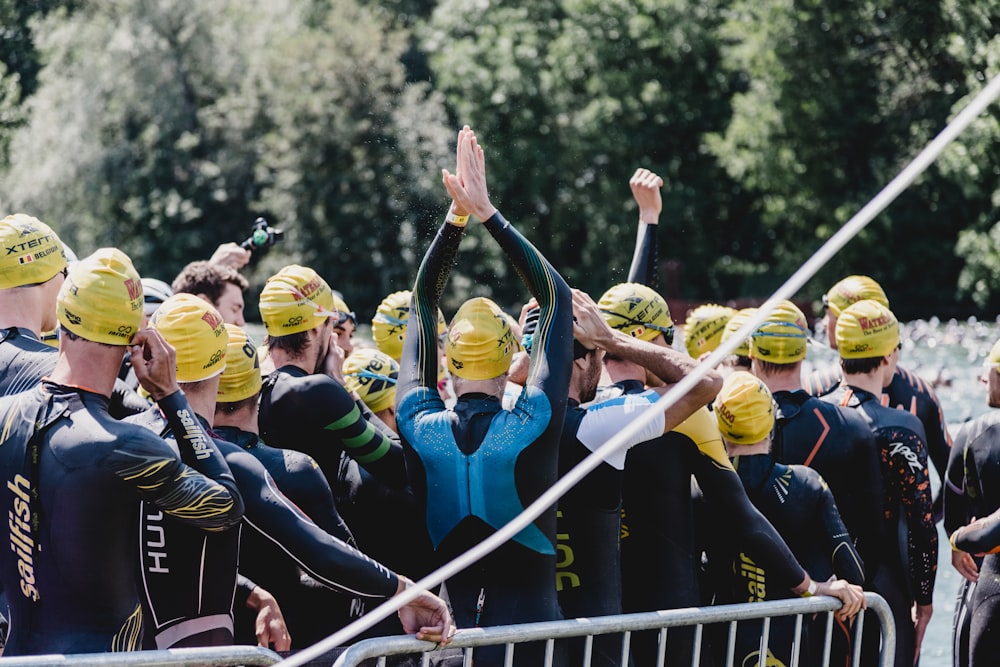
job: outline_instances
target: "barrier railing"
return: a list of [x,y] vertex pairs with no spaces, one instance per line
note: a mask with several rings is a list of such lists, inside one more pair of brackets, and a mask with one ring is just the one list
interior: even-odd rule
[[[680,609],[600,617],[459,630],[448,650],[462,649],[465,665],[471,665],[475,647],[506,646],[505,665],[514,666],[515,645],[529,642],[546,641],[546,666],[551,666],[555,640],[585,636],[584,665],[590,665],[590,651],[594,636],[616,633],[623,634],[621,664],[628,665],[630,634],[642,630],[660,630],[658,667],[664,666],[664,648],[669,628],[695,626],[695,648],[691,665],[699,666],[703,627],[711,624],[730,623],[726,665],[733,665],[734,638],[737,625],[741,620],[764,619],[760,655],[767,656],[769,620],[778,617],[797,616],[794,645],[801,649],[802,616],[827,613],[827,620],[824,641],[824,664],[829,664],[830,644],[832,640],[833,614],[841,605],[839,600],[829,597],[810,598]],[[346,649],[334,663],[334,667],[356,667],[366,660],[377,659],[377,667],[385,667],[388,656],[422,654],[422,664],[428,666],[435,652],[433,645],[408,636],[366,639]],[[880,626],[879,667],[888,667],[893,664],[895,649],[895,630],[891,611],[883,598],[873,593],[866,593],[867,610],[860,613],[854,627],[855,643],[852,664],[859,664],[861,629],[868,616],[874,615]],[[797,651],[791,665],[799,664]]]
[[0,658],[0,664],[4,667],[105,667],[202,667],[206,665],[225,667],[244,665],[251,667],[266,667],[280,662],[282,657],[273,651],[258,646],[234,646],[191,648],[112,653],[25,656]]

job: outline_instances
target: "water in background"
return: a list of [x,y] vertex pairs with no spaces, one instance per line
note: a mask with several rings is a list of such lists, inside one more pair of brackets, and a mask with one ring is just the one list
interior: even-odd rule
[[[936,319],[915,321],[903,325],[903,347],[900,357],[900,364],[932,384],[941,404],[952,438],[956,435],[962,424],[990,410],[986,403],[986,385],[979,380],[983,372],[983,361],[1000,333],[998,322],[983,322],[975,320],[942,322]],[[951,651],[951,623],[955,606],[954,597],[960,583],[960,577],[951,565],[949,544],[944,529],[939,527],[939,561],[934,598],[934,611],[923,645],[921,667],[948,667],[952,664]],[[836,362],[835,354],[825,345],[825,335],[824,344],[810,345],[807,361],[818,366]],[[932,486],[936,495],[939,485],[938,476],[932,473]]]

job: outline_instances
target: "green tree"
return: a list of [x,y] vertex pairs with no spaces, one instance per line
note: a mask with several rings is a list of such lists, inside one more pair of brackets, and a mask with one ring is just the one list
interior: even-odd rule
[[31,123],[14,138],[11,166],[0,183],[6,205],[32,211],[49,222],[82,253],[101,245],[117,245],[131,254],[141,272],[169,280],[186,261],[206,257],[219,242],[243,240],[258,213],[286,231],[285,241],[254,266],[257,283],[281,265],[292,260],[312,265],[330,280],[359,312],[372,311],[385,292],[406,287],[419,260],[406,242],[424,228],[430,202],[443,210],[442,189],[434,180],[452,136],[444,129],[441,105],[424,86],[407,86],[399,57],[407,42],[378,12],[341,1],[327,7],[302,0],[201,3],[191,0],[128,2],[90,3],[68,18],[46,21],[37,34],[49,66],[41,72],[39,92],[29,100]]
[[[703,295],[712,291],[705,260],[727,242],[725,227],[742,205],[739,193],[702,144],[706,132],[724,129],[729,114],[728,101],[733,80],[720,66],[714,33],[721,16],[715,2],[592,0],[526,3],[504,2],[476,3],[450,0],[441,3],[422,32],[422,46],[429,54],[436,89],[445,94],[457,122],[473,125],[485,146],[498,206],[536,243],[572,283],[597,294],[626,274],[634,241],[635,211],[626,181],[638,165],[660,172],[666,179],[661,256],[685,261],[684,292]],[[524,295],[515,280],[510,280],[502,261],[482,262],[475,286],[511,304]]]

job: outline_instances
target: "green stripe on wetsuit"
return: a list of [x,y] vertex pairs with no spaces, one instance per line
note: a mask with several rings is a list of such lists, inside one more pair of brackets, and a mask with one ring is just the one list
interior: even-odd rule
[[[344,416],[325,426],[325,430],[337,432],[345,447],[351,450],[352,457],[362,464],[377,461],[387,454],[390,448],[390,443],[380,435],[370,423],[363,419],[359,409],[355,405],[351,411]],[[351,436],[351,431],[356,432],[360,426],[362,432]],[[367,448],[371,449],[367,452],[363,452]]]

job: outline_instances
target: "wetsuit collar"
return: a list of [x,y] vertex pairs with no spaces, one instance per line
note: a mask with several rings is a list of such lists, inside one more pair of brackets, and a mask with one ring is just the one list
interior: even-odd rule
[[216,432],[220,438],[237,445],[244,449],[250,450],[260,442],[258,435],[251,432],[245,431],[234,426],[218,426]]

